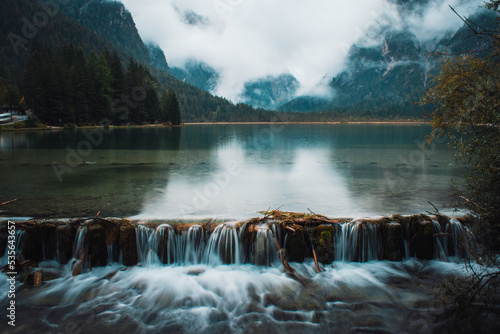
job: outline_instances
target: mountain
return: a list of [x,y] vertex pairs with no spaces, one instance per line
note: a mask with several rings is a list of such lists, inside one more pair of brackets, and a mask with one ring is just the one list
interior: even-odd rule
[[294,76],[290,74],[283,74],[276,77],[270,76],[253,81],[247,82],[244,85],[244,89],[242,95],[243,102],[246,103],[255,108],[271,109],[271,110],[275,109],[279,106],[292,100],[300,86],[300,84]]
[[[459,30],[438,40],[424,42],[418,39],[415,32],[407,25],[397,28],[390,25],[382,27],[377,31],[377,35],[371,35],[369,39],[359,41],[351,47],[343,70],[330,80],[330,85],[334,98],[326,99],[305,96],[296,98],[290,102],[281,106],[278,110],[297,111],[312,111],[345,108],[353,110],[371,110],[375,113],[383,114],[389,112],[407,116],[422,116],[426,111],[418,103],[424,93],[432,84],[432,77],[438,73],[438,66],[441,59],[436,53],[455,54],[469,53],[475,50],[476,54],[485,54],[488,41],[474,35],[469,28],[464,24]],[[496,13],[485,9],[480,9],[470,17],[470,21],[481,27],[495,31],[498,27]],[[399,9],[402,16],[425,5],[427,1],[408,2],[398,1]]]
[[169,72],[170,70],[164,52],[158,45],[150,43],[146,45],[149,55],[149,62],[152,67],[158,70],[165,72]]
[[[116,50],[124,69],[131,66],[131,57],[135,59],[134,63],[153,75],[151,86],[157,90],[158,95],[169,89],[174,89],[181,107],[183,121],[266,121],[272,118],[273,114],[262,110],[256,110],[244,104],[235,105],[223,98],[213,96],[207,92],[174,77],[167,63],[164,52],[157,46],[144,43],[138,32],[133,18],[124,5],[116,1],[94,0],[74,0],[51,2],[38,2],[31,0],[2,0],[0,6],[0,81],[18,86],[21,94],[32,96],[31,92],[34,88],[25,82],[27,63],[38,50],[50,50],[43,55],[48,59],[52,56],[66,54],[66,52],[59,52],[66,47],[73,46],[82,49],[83,55],[88,60],[92,52],[101,55],[107,50]],[[51,75],[58,75],[58,65],[63,60],[54,60]],[[42,17],[47,18],[43,22],[38,20]],[[49,97],[55,101],[57,96]]]
[[134,21],[129,11],[119,2],[103,0],[90,0],[81,2],[80,0],[74,2],[75,4],[82,3],[73,17],[84,26],[93,31],[99,36],[107,41],[116,48],[133,55],[139,61],[146,64],[151,64],[150,55],[148,49],[141,38],[138,32]]
[[170,73],[177,78],[182,81],[209,92],[213,93],[215,90],[220,76],[215,69],[214,69],[207,64],[203,62],[192,59],[188,59],[183,67],[175,67],[171,68]]

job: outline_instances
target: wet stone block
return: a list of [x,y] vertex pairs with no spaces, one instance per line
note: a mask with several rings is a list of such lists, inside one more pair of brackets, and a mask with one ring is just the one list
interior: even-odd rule
[[434,228],[432,222],[428,221],[422,221],[418,223],[416,239],[416,257],[420,259],[431,260],[434,256]]
[[287,229],[287,235],[285,247],[288,257],[288,261],[295,262],[304,262],[305,255],[306,251],[306,243],[304,237],[303,227],[295,224],[291,227],[295,230],[293,231]]
[[125,220],[120,223],[119,245],[123,256],[123,264],[126,266],[132,266],[136,265],[138,261],[136,233],[134,225],[128,221]]
[[391,261],[401,261],[403,254],[403,232],[401,224],[397,222],[389,222],[384,224],[383,233],[383,259]]
[[88,252],[90,259],[90,264],[92,267],[107,266],[107,250],[105,238],[105,234],[104,227],[99,224],[94,224],[89,227],[88,232],[86,237],[88,246]]
[[25,239],[22,252],[25,259],[30,260],[34,262],[38,262],[43,260],[42,239],[42,235],[39,226],[35,225],[36,226],[30,226],[26,228],[25,233]]
[[61,225],[56,227],[57,243],[58,259],[60,263],[64,264],[68,262],[73,256],[73,243],[76,235],[76,231],[74,227],[70,225]]

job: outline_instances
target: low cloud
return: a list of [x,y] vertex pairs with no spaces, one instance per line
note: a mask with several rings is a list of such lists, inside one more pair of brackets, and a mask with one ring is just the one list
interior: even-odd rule
[[238,103],[245,82],[268,76],[277,76],[286,72],[296,77],[302,86],[299,94],[326,94],[325,85],[330,78],[342,70],[350,47],[354,42],[367,35],[381,22],[400,25],[407,23],[414,29],[418,29],[418,36],[427,39],[460,27],[461,22],[446,5],[451,4],[464,15],[468,15],[484,1],[434,0],[420,15],[411,15],[406,22],[399,17],[394,2],[387,0],[221,0],[122,0],[131,12],[144,40],[156,42],[164,50],[170,65],[182,66],[187,59],[199,59],[219,71],[221,76],[216,93]]

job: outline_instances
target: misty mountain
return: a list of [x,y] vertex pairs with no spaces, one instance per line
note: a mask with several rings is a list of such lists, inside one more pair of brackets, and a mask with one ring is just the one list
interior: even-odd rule
[[245,83],[243,92],[242,94],[243,102],[248,104],[253,107],[267,109],[275,109],[279,106],[291,101],[300,87],[300,83],[293,75],[287,74],[283,74],[277,77],[268,76],[268,77]]
[[[473,31],[468,26],[464,24],[451,38],[442,40],[440,44],[441,51],[446,52],[447,49],[452,55],[474,50],[476,54],[483,55],[487,54],[488,48],[489,40],[485,38],[479,38],[475,36]],[[478,30],[497,31],[498,27],[498,16],[496,12],[484,9],[480,9],[473,15],[469,19],[471,26]]]
[[[183,121],[265,121],[272,118],[272,114],[263,110],[256,110],[244,104],[235,105],[223,98],[216,97],[205,91],[176,78],[171,74],[163,50],[154,45],[146,45],[140,36],[130,12],[119,2],[98,0],[72,0],[55,7],[42,6],[41,3],[29,0],[6,0],[0,2],[0,81],[18,86],[21,95],[31,94],[25,79],[28,60],[40,50],[47,50],[51,55],[63,54],[59,51],[70,46],[81,49],[87,58],[94,51],[98,56],[107,49],[112,52],[116,50],[125,71],[131,65],[130,58],[134,58],[136,63],[153,76],[151,86],[155,88],[159,95],[170,88],[176,92],[181,109]],[[36,28],[32,22],[36,15],[46,14],[49,20]],[[59,69],[54,68],[54,74],[59,73]],[[49,97],[58,100],[57,96]]]
[[170,69],[170,73],[177,78],[182,81],[199,88],[211,93],[215,91],[216,86],[220,76],[215,69],[203,62],[192,59],[186,61],[184,67],[173,67]]
[[[431,77],[438,73],[438,67],[441,57],[437,56],[436,52],[456,54],[471,52],[475,49],[478,53],[485,52],[487,41],[474,35],[465,24],[459,30],[438,40],[421,41],[408,25],[397,29],[392,26],[386,26],[379,30],[377,36],[370,36],[370,41],[362,40],[351,47],[345,64],[345,69],[332,78],[330,84],[334,98],[329,100],[316,97],[299,97],[280,107],[279,110],[296,111],[312,111],[324,109],[347,108],[355,110],[377,108],[398,109],[415,113],[421,112],[421,108],[418,103],[424,93],[432,83]],[[497,25],[495,13],[484,9],[480,9],[470,17],[471,21],[484,28],[494,30]],[[397,1],[403,14],[425,5],[427,1],[413,2]]]
[[63,7],[66,13],[76,21],[92,31],[112,45],[115,48],[133,56],[139,61],[160,70],[168,70],[168,66],[166,62],[165,56],[160,48],[152,44],[146,45],[140,36],[133,18],[131,14],[122,3],[116,1],[100,0],[77,0],[70,3],[67,7]]
[[149,55],[149,62],[152,67],[161,71],[167,72],[170,70],[164,52],[158,45],[149,43],[151,44],[146,45]]

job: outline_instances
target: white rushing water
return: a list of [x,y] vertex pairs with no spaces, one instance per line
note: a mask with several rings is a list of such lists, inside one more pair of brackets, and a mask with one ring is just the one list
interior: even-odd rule
[[[306,332],[327,332],[367,328],[391,333],[414,332],[425,328],[427,332],[434,332],[447,323],[444,306],[435,300],[430,293],[435,280],[448,274],[461,275],[461,264],[430,261],[426,263],[411,260],[406,262],[335,263],[320,274],[314,272],[314,263],[292,264],[303,279],[303,284],[285,275],[280,267],[264,267],[252,265],[226,265],[154,266],[126,268],[116,265],[98,268],[78,276],[71,276],[70,264],[63,269],[53,262],[45,263],[44,268],[56,268],[63,271],[63,277],[46,283],[42,288],[25,291],[17,296],[18,311],[27,332],[38,331],[58,333],[70,327],[81,333],[111,332],[119,328],[130,332],[149,333],[172,332],[199,333],[271,333],[285,330],[292,333]],[[35,320],[39,314],[42,322]],[[419,321],[412,324],[411,319]]]
[[[467,231],[456,219],[444,227],[453,233],[452,243],[456,248],[439,239],[440,225],[434,223],[436,235],[435,260],[424,262],[411,257],[401,262],[376,261],[381,245],[376,226],[354,221],[338,225],[336,257],[332,264],[323,266],[324,270],[318,273],[312,258],[300,264],[291,262],[296,275],[287,275],[278,257],[277,244],[287,244],[278,225],[264,223],[253,226],[250,249],[244,250],[245,231],[250,225],[227,222],[219,224],[209,235],[201,225],[195,223],[177,234],[170,224],[160,224],[156,227],[140,224],[136,226],[137,246],[139,265],[127,268],[109,259],[106,267],[87,268],[84,258],[87,251],[87,225],[81,225],[76,234],[74,245],[74,259],[64,266],[54,261],[43,261],[44,275],[56,277],[37,288],[16,283],[16,312],[24,333],[114,333],[121,331],[143,333],[318,333],[344,332],[419,333],[440,333],[452,330],[449,308],[437,299],[434,293],[437,284],[452,277],[468,275],[460,261],[445,262],[441,260],[459,259],[448,250],[458,248],[458,240],[463,241]],[[73,276],[76,261],[83,262],[83,274]],[[6,276],[0,273],[0,288],[5,289]],[[3,333],[17,333],[11,328],[0,327]],[[18,231],[18,245],[21,249],[23,232]],[[0,307],[4,307],[7,300],[4,295],[0,299]],[[361,262],[351,262],[356,257]],[[5,257],[0,260],[5,264]]]

